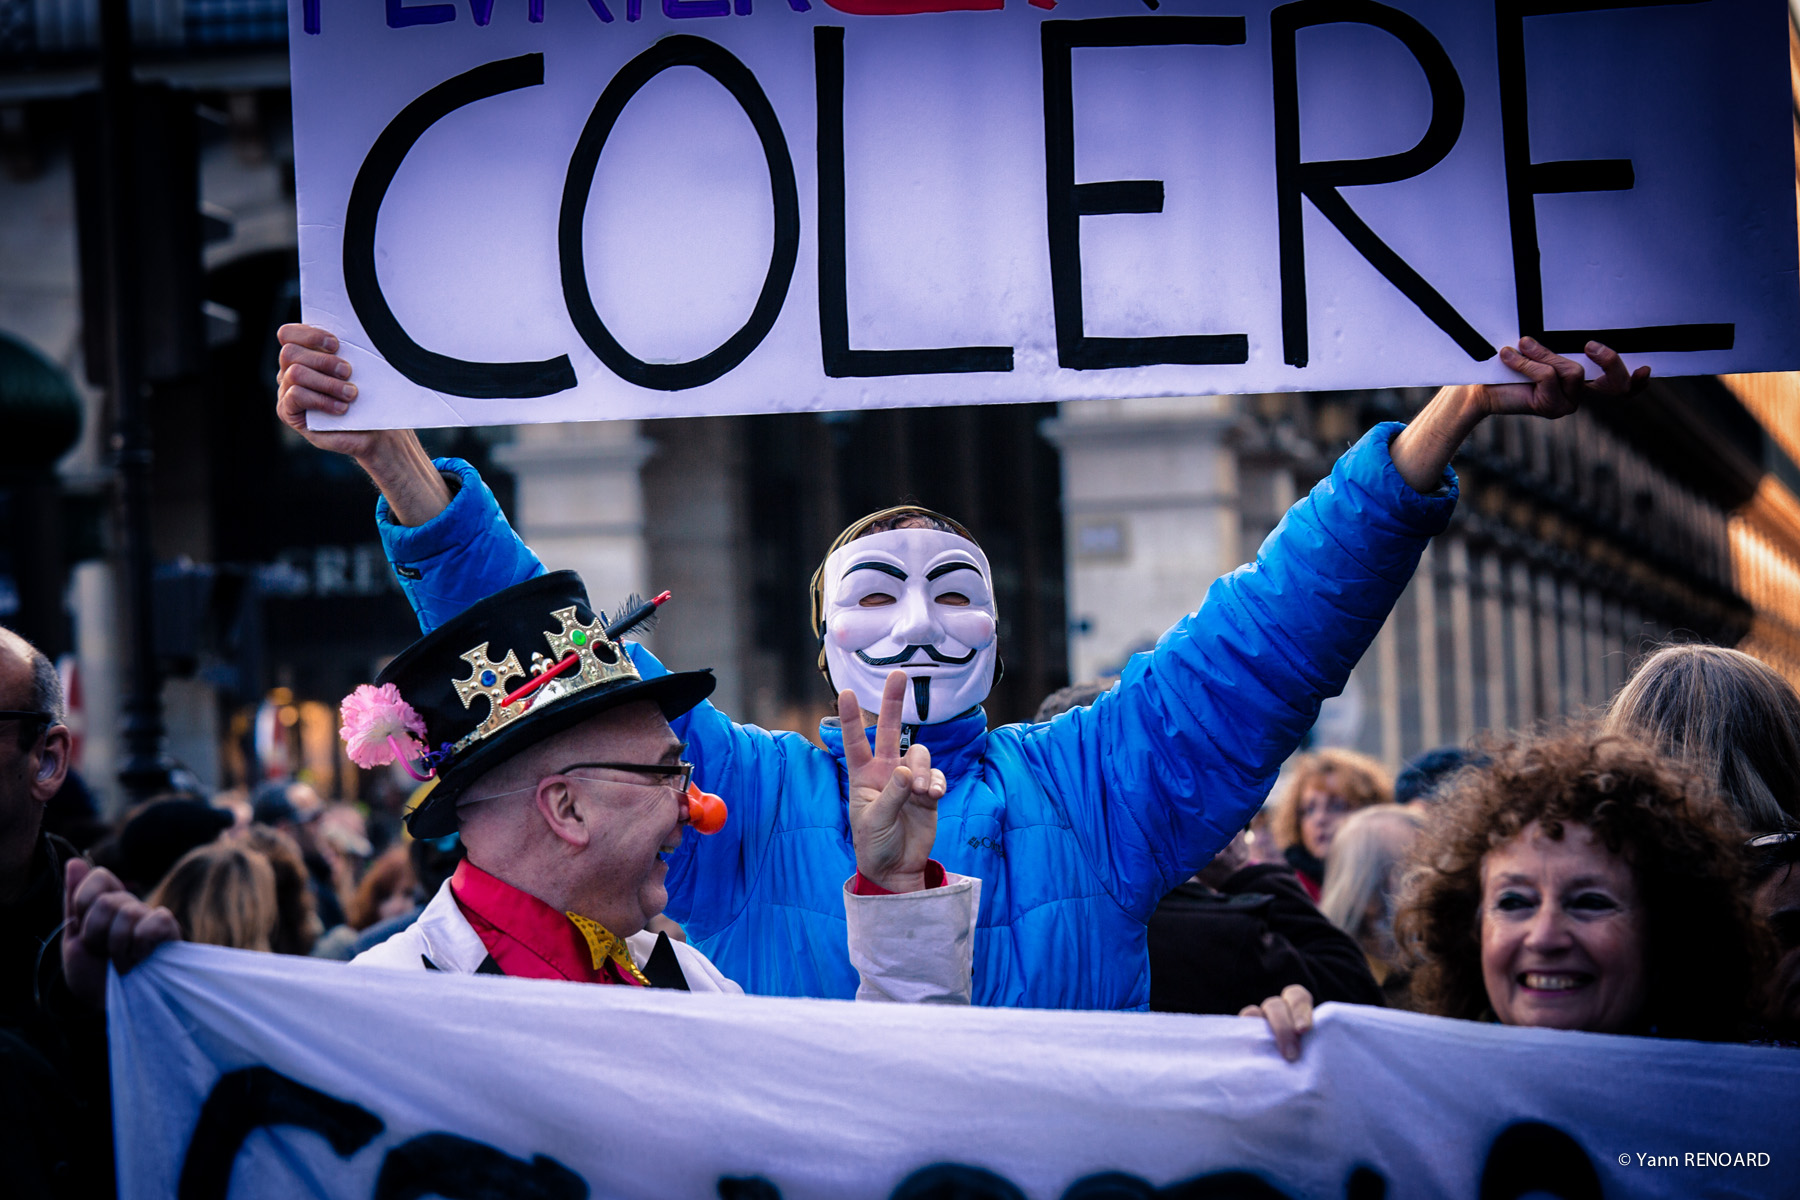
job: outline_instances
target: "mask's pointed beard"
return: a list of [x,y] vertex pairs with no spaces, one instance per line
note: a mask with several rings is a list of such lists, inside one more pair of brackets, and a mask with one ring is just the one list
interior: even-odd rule
[[926,723],[928,719],[930,700],[929,694],[931,681],[929,676],[915,677],[912,681],[914,693],[915,704],[920,724]]

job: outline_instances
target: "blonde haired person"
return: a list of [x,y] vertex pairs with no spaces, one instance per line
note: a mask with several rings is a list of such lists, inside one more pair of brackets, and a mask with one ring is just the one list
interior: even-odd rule
[[1338,829],[1352,812],[1374,805],[1393,802],[1393,777],[1383,765],[1371,757],[1350,750],[1330,748],[1298,755],[1289,766],[1285,788],[1276,806],[1273,831],[1288,863],[1293,867],[1312,900],[1319,900],[1326,859]]
[[1337,831],[1327,863],[1320,909],[1331,922],[1358,942],[1389,1006],[1410,1008],[1410,975],[1402,968],[1392,929],[1401,874],[1417,835],[1427,826],[1427,813],[1416,807],[1396,804],[1371,806],[1351,814]]
[[186,941],[268,952],[277,917],[276,884],[273,868],[262,854],[238,844],[213,844],[194,849],[180,859],[146,900],[151,907],[163,906],[174,916]]
[[1685,763],[1713,785],[1746,831],[1754,835],[1800,830],[1800,697],[1786,679],[1758,659],[1736,650],[1710,645],[1689,644],[1662,647],[1644,661],[1608,707],[1604,728],[1611,733],[1639,736],[1662,753]]

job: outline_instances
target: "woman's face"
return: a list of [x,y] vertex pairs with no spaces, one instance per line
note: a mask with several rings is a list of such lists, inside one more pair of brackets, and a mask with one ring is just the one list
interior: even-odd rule
[[1327,776],[1306,785],[1299,797],[1300,832],[1302,844],[1308,852],[1321,859],[1326,857],[1336,833],[1351,810],[1350,805],[1339,792],[1332,777]]
[[1619,1033],[1641,1014],[1646,1000],[1646,929],[1635,881],[1629,865],[1602,845],[1585,826],[1566,826],[1561,840],[1550,840],[1535,822],[1512,841],[1489,852],[1483,862],[1480,931],[1483,976],[1491,1007],[1502,1024]]

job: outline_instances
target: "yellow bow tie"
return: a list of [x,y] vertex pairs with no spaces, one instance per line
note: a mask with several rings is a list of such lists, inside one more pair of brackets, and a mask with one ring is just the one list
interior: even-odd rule
[[649,982],[636,965],[624,940],[617,937],[599,923],[571,911],[564,913],[586,941],[591,955],[593,969],[599,971],[609,959],[621,974],[627,973],[645,986],[649,986]]

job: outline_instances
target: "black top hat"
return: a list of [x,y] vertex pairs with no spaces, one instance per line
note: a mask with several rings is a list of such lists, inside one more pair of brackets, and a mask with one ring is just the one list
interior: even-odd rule
[[[559,571],[528,580],[485,598],[414,643],[380,672],[376,686],[391,683],[425,722],[428,759],[435,767],[437,784],[405,818],[414,838],[438,838],[456,831],[455,802],[472,781],[527,747],[620,705],[642,700],[654,702],[671,721],[710,695],[716,682],[710,670],[676,673],[643,680],[623,647],[606,636],[607,618],[591,609],[584,585],[576,572]],[[507,697],[547,673],[552,677],[529,694],[503,704]]]

